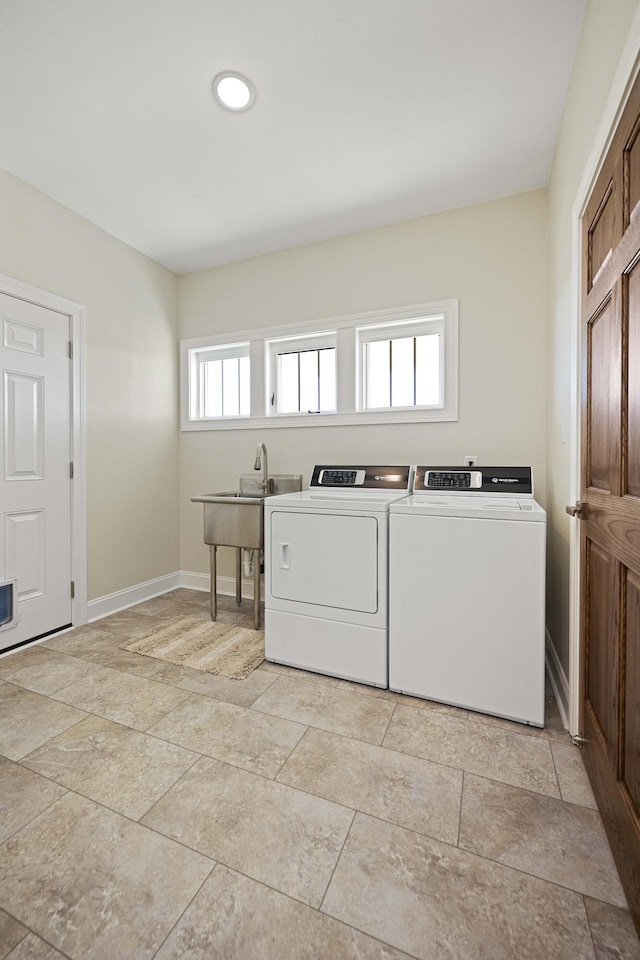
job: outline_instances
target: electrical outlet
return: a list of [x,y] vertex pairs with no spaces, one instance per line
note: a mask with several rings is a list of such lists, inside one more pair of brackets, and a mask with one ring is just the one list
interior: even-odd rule
[[464,455],[464,465],[467,467],[472,467],[477,465],[478,461],[478,455]]

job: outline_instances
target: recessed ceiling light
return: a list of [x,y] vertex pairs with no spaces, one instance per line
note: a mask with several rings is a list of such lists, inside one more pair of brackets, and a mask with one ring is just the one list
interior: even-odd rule
[[245,110],[252,106],[256,95],[254,86],[250,80],[237,72],[225,71],[216,75],[211,83],[214,95],[220,104],[227,109],[234,111],[240,111]]

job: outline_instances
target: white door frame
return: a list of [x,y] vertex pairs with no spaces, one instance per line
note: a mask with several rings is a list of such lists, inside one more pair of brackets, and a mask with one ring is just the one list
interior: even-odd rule
[[75,586],[72,602],[72,622],[75,627],[87,622],[87,535],[86,460],[86,426],[85,329],[86,310],[82,305],[4,275],[0,275],[0,292],[58,312],[69,316],[72,351],[71,388],[71,458],[74,464],[74,473],[71,491],[71,578]]
[[[640,67],[640,6],[633,21],[580,183],[572,209],[571,302],[572,331],[571,342],[571,436],[569,494],[569,503],[575,503],[581,496],[581,443],[581,314],[582,256],[581,218],[609,147],[617,125]],[[580,562],[580,521],[570,519],[570,600],[569,623],[569,731],[574,736],[582,733],[579,726],[582,692],[580,688],[580,591],[581,585]]]

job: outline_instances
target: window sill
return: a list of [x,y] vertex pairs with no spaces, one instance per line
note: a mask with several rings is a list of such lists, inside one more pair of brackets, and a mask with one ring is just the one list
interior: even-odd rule
[[345,413],[330,413],[231,418],[216,420],[183,421],[181,427],[182,431],[196,431],[286,428],[296,427],[301,428],[320,427],[380,425],[402,423],[452,422],[458,419],[457,412],[441,409],[430,410],[368,411]]

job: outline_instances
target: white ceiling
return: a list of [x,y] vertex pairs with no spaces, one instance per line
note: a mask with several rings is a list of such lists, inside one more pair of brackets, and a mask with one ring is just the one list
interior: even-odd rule
[[[0,0],[0,165],[140,251],[180,273],[544,186],[548,179],[586,0]],[[212,76],[227,68],[250,76],[257,88],[256,104],[246,113],[227,113],[212,99]]]

